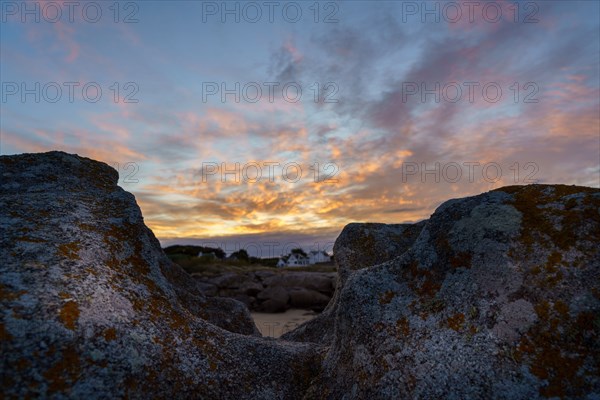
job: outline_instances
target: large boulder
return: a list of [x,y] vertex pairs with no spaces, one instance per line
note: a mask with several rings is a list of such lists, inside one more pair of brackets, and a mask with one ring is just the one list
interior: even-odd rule
[[[167,259],[151,231],[145,225],[134,197],[117,186],[117,172],[104,164],[59,152],[0,157],[0,336],[2,395],[7,398],[61,398],[370,399],[524,399],[553,398],[596,399],[600,393],[600,193],[599,189],[559,185],[515,186],[443,203],[429,219],[413,226],[351,226],[338,238],[336,260],[340,272],[336,294],[321,316],[284,335],[284,341],[259,337],[246,308],[235,300],[204,297],[196,281]],[[277,286],[286,293],[268,293],[266,287],[256,297],[288,304],[296,286]],[[263,283],[276,273],[261,275]],[[374,237],[372,244],[365,244],[365,237]]]
[[[242,302],[254,311],[267,312],[282,312],[290,308],[308,308],[318,311],[323,310],[334,294],[337,277],[337,273],[295,271],[287,269],[272,271],[260,271],[240,273],[227,272],[216,276],[204,276],[197,274],[193,275],[197,282],[197,286],[205,296],[217,296],[234,299]],[[295,290],[294,301],[290,301],[289,292]]]
[[255,296],[264,289],[263,285],[260,283],[256,281],[248,281],[241,285],[239,289],[242,294],[250,296]]
[[324,309],[330,301],[330,297],[324,295],[317,291],[308,289],[300,288],[294,288],[289,291],[290,301],[290,307],[300,309],[310,309],[320,311]]
[[339,277],[343,283],[352,271],[379,264],[392,259],[401,255],[412,245],[425,225],[425,221],[414,224],[350,223],[344,228],[334,244],[334,257],[337,263]]
[[271,286],[273,287],[268,287],[256,295],[257,299],[261,301],[260,310],[266,312],[281,312],[285,311],[288,307],[288,302],[290,297],[288,291],[284,288],[280,286]]
[[145,226],[134,196],[117,186],[118,173],[105,164],[81,157],[58,152],[0,157],[0,335],[2,395],[7,398],[185,398],[246,399],[301,398],[320,367],[319,349],[312,345],[278,342],[260,337],[245,306],[234,300],[204,297],[193,279],[165,256],[152,232]]
[[209,283],[221,289],[238,289],[250,280],[246,275],[242,274],[232,273],[224,273],[224,274],[213,277],[208,280],[208,284]]
[[313,320],[284,337],[296,340],[319,340],[318,333],[331,343],[320,374],[306,395],[310,398],[385,399],[474,398],[478,399],[597,398],[600,393],[600,198],[599,189],[559,185],[530,185],[504,188],[477,196],[445,202],[420,229],[420,234],[403,254],[374,266],[354,264],[346,266],[352,270],[330,309],[329,320]]
[[316,317],[301,325],[296,329],[283,335],[286,340],[321,343],[328,344],[332,341],[335,327],[334,320],[339,304],[338,297],[345,282],[352,272],[389,261],[404,254],[416,240],[426,222],[425,220],[415,224],[352,223],[345,226],[334,244],[334,257],[338,272],[337,278],[331,282],[333,297],[322,312]]
[[276,273],[277,272],[273,271],[264,270],[254,271],[254,275],[257,280],[262,281],[276,274]]
[[215,285],[205,282],[201,280],[197,280],[196,285],[202,294],[203,294],[207,296],[217,296],[218,294],[218,289]]
[[289,288],[294,287],[299,287],[320,292],[331,295],[335,288],[336,273],[330,273],[308,272],[296,271],[284,271],[286,272],[279,273],[264,279],[262,284],[268,287],[285,287]]

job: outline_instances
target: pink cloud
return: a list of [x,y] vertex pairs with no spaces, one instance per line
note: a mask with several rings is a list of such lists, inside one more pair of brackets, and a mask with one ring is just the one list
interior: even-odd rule
[[63,48],[67,50],[67,55],[65,61],[70,63],[75,61],[79,57],[80,51],[80,46],[74,38],[75,30],[73,26],[66,25],[64,22],[60,21],[54,24],[54,28],[58,42]]
[[291,39],[288,39],[284,44],[283,48],[292,56],[292,59],[294,63],[298,63],[302,61],[304,57],[303,55],[295,45]]

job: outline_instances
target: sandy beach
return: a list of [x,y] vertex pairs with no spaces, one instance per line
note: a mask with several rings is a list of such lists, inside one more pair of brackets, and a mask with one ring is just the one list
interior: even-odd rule
[[256,325],[263,336],[268,336],[276,338],[294,329],[303,322],[310,320],[317,315],[313,310],[291,309],[281,313],[251,313]]

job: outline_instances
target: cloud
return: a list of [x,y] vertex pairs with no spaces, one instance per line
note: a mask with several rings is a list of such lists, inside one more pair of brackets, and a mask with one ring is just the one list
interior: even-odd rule
[[283,44],[272,56],[270,71],[273,76],[275,76],[275,82],[295,82],[302,67],[304,57],[294,43],[293,38],[288,38]]
[[[139,104],[119,104],[75,113],[49,127],[44,118],[34,119],[26,109],[2,111],[14,122],[2,130],[2,145],[16,151],[42,151],[57,148],[112,162],[144,161],[145,173],[139,183],[127,188],[135,193],[148,224],[165,243],[177,238],[239,240],[324,237],[333,239],[345,224],[354,221],[389,222],[414,222],[428,217],[442,201],[532,179],[548,182],[598,184],[599,96],[597,22],[580,21],[589,6],[540,3],[539,24],[515,23],[512,19],[513,2],[500,1],[504,19],[492,24],[478,16],[476,22],[402,23],[399,3],[383,3],[376,8],[344,3],[345,17],[339,23],[297,28],[275,35],[259,31],[269,42],[241,49],[244,59],[228,53],[215,62],[208,56],[220,48],[198,43],[200,57],[189,51],[187,39],[178,44],[186,48],[185,61],[173,60],[179,48],[150,35],[143,24],[124,30],[129,33],[119,54],[154,54],[142,67],[128,59],[124,70],[115,59],[104,57],[83,32],[63,28],[50,55],[60,51],[63,66],[82,75],[110,68],[109,77],[133,75],[140,80],[143,98]],[[284,100],[279,86],[274,102],[221,102],[220,95],[204,103],[199,82],[217,76],[244,82],[263,75],[264,81],[295,82],[302,84],[305,96],[296,103]],[[249,162],[300,163],[304,178],[297,182],[286,181],[279,172],[274,182],[224,181],[219,174],[202,179],[207,174],[206,162],[242,167]],[[463,99],[456,103],[429,95],[423,102],[420,93],[407,96],[407,82],[432,88],[454,82],[463,88]],[[491,81],[502,88],[504,96],[496,103],[482,98],[481,87]],[[461,180],[454,182],[443,175],[453,163],[463,167]],[[337,103],[325,103],[323,89],[328,82],[335,83]],[[482,172],[484,165],[493,163],[501,167],[501,176],[492,180]],[[474,101],[469,101],[465,82],[479,82]],[[227,35],[244,37],[246,27],[234,26]],[[471,181],[466,163],[479,163]],[[316,164],[320,178],[335,174],[328,182],[315,182]],[[319,82],[320,97],[313,101],[314,83]],[[420,168],[414,175],[407,176],[408,165]],[[35,43],[48,43],[35,31]],[[531,93],[538,103],[523,101]],[[514,83],[520,92],[515,102]],[[92,61],[99,66],[87,69]]]
[[56,32],[56,36],[62,48],[67,50],[67,54],[65,60],[70,63],[76,61],[80,54],[80,46],[74,38],[75,30],[72,26],[69,26],[64,23],[59,21],[54,26]]

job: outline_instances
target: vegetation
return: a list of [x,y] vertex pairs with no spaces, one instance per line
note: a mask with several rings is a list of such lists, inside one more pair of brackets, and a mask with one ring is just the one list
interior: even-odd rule
[[[207,275],[218,275],[227,272],[241,273],[246,272],[262,270],[272,270],[277,269],[277,263],[280,258],[262,258],[252,257],[243,249],[233,253],[229,258],[225,257],[223,249],[215,249],[198,246],[185,246],[175,245],[163,249],[168,257],[174,262],[181,266],[186,272]],[[336,270],[332,262],[309,266],[288,268],[291,270],[296,271],[329,272],[335,272]],[[203,256],[197,257],[200,251],[202,251]],[[224,257],[219,257],[222,251]],[[210,250],[218,250],[218,252],[208,251]],[[214,257],[209,254],[214,253]]]
[[303,249],[299,248],[296,248],[291,250],[291,254],[297,254],[301,255],[305,257],[307,257],[307,255]]
[[246,250],[244,249],[242,249],[232,253],[230,257],[235,259],[242,260],[248,262],[250,261],[250,258]]
[[201,251],[204,254],[214,254],[216,258],[220,259],[224,259],[226,257],[226,253],[220,248],[205,247],[201,246],[189,245],[173,245],[163,249],[167,255],[175,255],[179,254],[196,257]]

